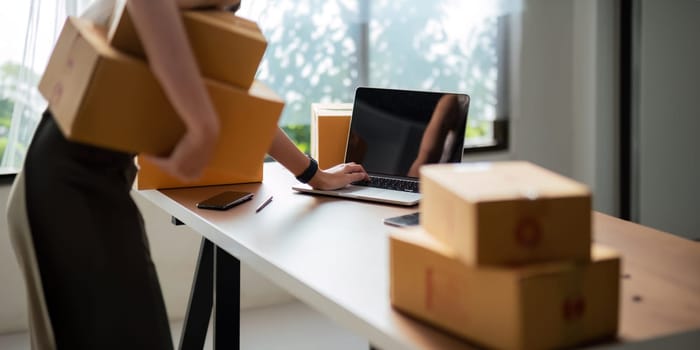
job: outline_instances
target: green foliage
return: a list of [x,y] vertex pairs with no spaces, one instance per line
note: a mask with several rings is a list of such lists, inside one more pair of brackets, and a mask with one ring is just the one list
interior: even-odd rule
[[0,126],[4,126],[9,127],[11,120],[12,113],[14,105],[14,102],[8,99],[0,99]]
[[[7,166],[12,167],[19,167],[24,159],[28,146],[20,143],[14,143],[11,149],[14,151],[14,157],[20,164],[7,164]],[[0,160],[5,156],[5,151],[8,146],[9,140],[7,137],[0,137]]]
[[[355,88],[361,83],[361,67],[358,63],[368,54],[367,81],[362,83],[370,86],[467,92],[472,98],[469,120],[477,116],[488,118],[492,116],[496,99],[496,85],[498,58],[496,49],[498,34],[496,19],[480,20],[465,23],[464,18],[470,7],[460,2],[438,1],[384,0],[363,2],[345,1],[307,0],[302,7],[298,3],[282,1],[261,1],[249,9],[244,3],[241,13],[257,20],[269,42],[264,59],[259,68],[257,78],[265,82],[287,102],[281,120],[282,125],[288,124],[288,134],[302,149],[310,136],[296,133],[309,131],[300,125],[310,123],[310,105],[314,102],[352,102]],[[491,122],[475,122],[468,125],[467,137],[488,137]],[[361,21],[365,11],[370,14],[368,28]],[[368,43],[363,43],[363,28],[370,30]],[[314,15],[331,20],[310,20]],[[360,52],[363,45],[367,45],[368,52]]]
[[19,75],[20,70],[21,66],[20,64],[15,62],[7,61],[0,66],[0,76],[5,77],[15,76],[15,77]]
[[[281,127],[284,131],[302,152],[308,154],[310,150],[310,126],[307,124],[289,124]],[[474,122],[469,121],[465,135],[465,139],[472,138],[481,138],[487,136],[491,127],[492,123],[488,121],[479,120]]]
[[[247,14],[252,18],[260,18],[259,23],[269,43],[265,56],[258,70],[257,78],[263,81],[275,91],[287,102],[281,118],[281,124],[310,124],[310,107],[312,102],[351,102],[359,79],[357,68],[359,35],[358,26],[352,19],[357,17],[357,8],[351,2],[339,1],[311,0],[302,2],[306,7],[296,2],[282,1],[260,1],[250,8],[252,12]],[[310,20],[315,16],[322,16],[329,20],[319,21]]]
[[4,154],[8,141],[9,140],[5,137],[1,137],[3,138],[0,138],[0,160]]
[[8,99],[2,99],[0,102],[0,161],[3,157],[6,146],[8,142],[7,134],[11,123],[11,118],[13,106],[13,102]]
[[[16,85],[21,73],[22,67],[20,63],[8,61],[0,65],[0,80],[9,79]],[[29,85],[36,85],[40,79],[41,75],[37,73],[30,69],[29,69],[24,73],[29,75],[26,78],[26,80]]]
[[284,131],[302,152],[308,154],[310,151],[310,125],[306,124],[288,124],[281,127]]
[[465,138],[479,138],[487,136],[492,124],[490,121],[479,120],[475,122],[469,122],[465,134]]
[[[8,146],[9,141],[7,137],[12,122],[12,118],[15,102],[12,97],[19,92],[25,92],[31,89],[35,89],[37,84],[40,79],[40,74],[38,74],[27,67],[23,67],[20,63],[8,61],[0,64],[0,92],[8,95],[0,95],[0,161],[5,155],[5,150]],[[17,124],[19,128],[18,133],[18,139],[14,141],[10,148],[14,154],[13,160],[18,164],[4,164],[10,167],[19,166],[23,160],[27,148],[27,144],[29,143],[36,125],[35,119],[28,118],[27,115],[33,113],[40,113],[34,109],[41,108],[35,100],[24,102],[28,104],[24,110]]]

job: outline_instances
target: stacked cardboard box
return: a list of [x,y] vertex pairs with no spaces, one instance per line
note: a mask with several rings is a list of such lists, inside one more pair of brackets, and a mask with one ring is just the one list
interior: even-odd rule
[[[128,17],[128,12],[122,12],[108,39],[108,29],[77,18],[67,18],[39,86],[64,134],[73,140],[130,153],[168,154],[185,130],[184,125],[153,74],[143,56],[141,46]],[[137,177],[138,189],[193,186],[262,181],[263,160],[273,139],[284,103],[275,93],[261,83],[253,80],[266,46],[266,41],[256,24],[224,11],[183,11],[182,16],[192,48],[203,75],[208,92],[221,121],[221,131],[213,158],[198,181],[185,183],[167,175],[158,168],[139,157],[140,170]]]
[[349,133],[350,120],[352,113],[352,103],[312,103],[311,109],[310,144],[310,153],[318,162],[320,168],[325,169],[344,162],[347,141]]
[[423,166],[421,170],[421,227],[393,232],[390,237],[391,271],[391,301],[396,308],[478,344],[489,347],[509,349],[539,349],[565,347],[616,335],[618,322],[620,257],[616,252],[598,245],[591,245],[591,196],[586,186],[527,162],[490,163]]
[[[189,39],[190,46],[203,76],[218,80],[227,84],[246,89],[251,86],[258,66],[267,46],[266,40],[255,22],[236,16],[232,13],[225,11],[195,11],[182,11],[182,20]],[[115,14],[114,24],[110,27],[108,35],[111,45],[118,50],[139,58],[146,58],[145,53],[132,22],[128,12],[119,7],[120,11]]]

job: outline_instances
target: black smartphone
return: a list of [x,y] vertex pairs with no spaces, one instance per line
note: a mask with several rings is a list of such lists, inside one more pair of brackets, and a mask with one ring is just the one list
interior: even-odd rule
[[399,227],[414,226],[419,224],[419,211],[414,213],[392,217],[384,219],[384,224]]
[[225,210],[244,202],[253,198],[253,193],[247,192],[229,191],[225,191],[214,196],[206,199],[196,204],[198,208],[202,209]]

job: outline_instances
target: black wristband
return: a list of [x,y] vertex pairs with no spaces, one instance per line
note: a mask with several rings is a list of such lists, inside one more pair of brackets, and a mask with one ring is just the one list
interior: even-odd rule
[[310,162],[308,167],[298,176],[295,178],[302,183],[307,183],[311,180],[318,170],[318,164],[316,160],[311,157],[309,157]]

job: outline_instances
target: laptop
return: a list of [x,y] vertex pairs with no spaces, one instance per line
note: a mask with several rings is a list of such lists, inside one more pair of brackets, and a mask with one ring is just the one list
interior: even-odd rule
[[379,202],[407,206],[417,205],[421,197],[419,189],[419,169],[421,165],[436,163],[461,162],[470,97],[466,94],[441,92],[360,87],[356,89],[346,148],[345,162],[354,162],[363,165],[371,180],[352,184],[337,190],[316,190],[305,184],[293,186],[294,190],[300,192]]

